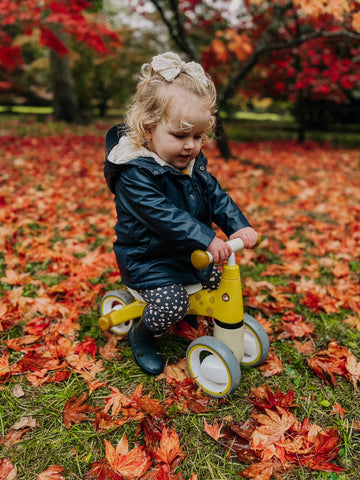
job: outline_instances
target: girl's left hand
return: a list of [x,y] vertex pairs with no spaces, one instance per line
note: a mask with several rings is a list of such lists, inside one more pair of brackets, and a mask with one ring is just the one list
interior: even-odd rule
[[231,240],[235,238],[240,238],[243,240],[245,248],[253,248],[256,244],[258,240],[258,233],[251,227],[245,227],[233,233],[229,238]]

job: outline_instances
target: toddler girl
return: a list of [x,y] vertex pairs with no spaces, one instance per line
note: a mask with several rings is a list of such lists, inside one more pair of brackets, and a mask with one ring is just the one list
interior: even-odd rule
[[151,63],[143,65],[142,74],[133,103],[128,113],[126,125],[117,125],[108,131],[106,138],[105,176],[110,190],[114,193],[117,213],[115,252],[122,279],[126,286],[138,292],[147,303],[141,320],[134,325],[128,334],[137,364],[148,374],[160,374],[164,367],[164,360],[158,352],[156,337],[184,318],[189,307],[189,300],[185,285],[201,282],[204,288],[217,289],[220,279],[220,271],[212,264],[204,271],[197,271],[190,262],[191,253],[196,249],[208,250],[213,254],[215,264],[223,262],[231,255],[231,249],[225,242],[216,236],[212,228],[214,221],[230,239],[240,237],[248,249],[256,244],[257,234],[234,202],[221,188],[218,182],[206,169],[207,160],[201,150],[204,139],[214,128],[216,93],[214,84],[200,65],[194,62],[184,63],[176,53],[168,52],[154,57]]

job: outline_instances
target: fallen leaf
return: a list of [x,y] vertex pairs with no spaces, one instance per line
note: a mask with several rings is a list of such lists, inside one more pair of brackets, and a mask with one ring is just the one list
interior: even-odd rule
[[347,413],[347,410],[342,407],[341,406],[340,404],[336,403],[335,403],[332,408],[331,413],[330,411],[329,415],[333,415],[338,414],[342,420],[344,418],[344,414]]
[[253,464],[242,471],[241,475],[247,478],[259,480],[269,480],[272,478],[275,468],[274,462],[262,462]]
[[84,403],[88,398],[88,394],[84,393],[79,397],[77,397],[76,394],[67,400],[64,406],[63,416],[63,420],[66,428],[70,428],[72,423],[78,424],[84,421],[89,421],[89,417],[85,414],[95,411],[92,407],[85,403]]
[[171,465],[174,460],[178,457],[178,459],[182,459],[186,455],[182,452],[183,446],[181,448],[178,434],[174,430],[170,429],[163,428],[161,437],[160,441],[160,445],[153,453],[158,462],[162,462],[166,464]]
[[285,439],[285,434],[289,429],[295,425],[297,421],[293,414],[280,407],[277,407],[278,413],[269,409],[265,409],[266,414],[253,414],[253,418],[261,425],[255,429],[252,435],[250,444],[253,449],[257,450],[276,443],[282,443]]
[[14,480],[17,476],[17,469],[10,460],[3,457],[4,458],[0,458],[0,479],[3,480]]
[[31,416],[25,416],[27,417],[23,417],[11,427],[11,429],[16,430],[18,430],[26,428],[35,428],[39,426],[39,424],[35,417]]
[[122,476],[125,480],[136,479],[144,475],[151,465],[151,461],[147,454],[144,451],[142,447],[136,447],[130,451],[128,449],[128,442],[126,436],[124,435],[115,448],[105,439],[105,443],[106,459],[111,467]]
[[281,360],[277,357],[273,348],[271,347],[268,355],[266,360],[265,361],[259,368],[263,373],[264,376],[267,377],[275,375],[280,375],[283,369],[283,366]]
[[46,470],[38,475],[37,480],[65,480],[65,478],[61,474],[65,469],[62,467],[58,465],[52,465]]
[[19,398],[23,397],[25,394],[21,385],[20,384],[16,384],[12,389],[12,395],[13,393],[14,397]]
[[223,420],[219,426],[218,422],[216,418],[214,420],[214,424],[213,426],[208,424],[205,418],[203,418],[204,422],[204,431],[211,437],[215,440],[217,441],[222,437],[225,435],[221,433],[222,426],[223,427],[224,422]]

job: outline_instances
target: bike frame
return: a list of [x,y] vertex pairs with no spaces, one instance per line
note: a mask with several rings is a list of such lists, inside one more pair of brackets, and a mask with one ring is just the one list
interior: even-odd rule
[[[240,268],[235,262],[235,257],[233,253],[223,267],[220,284],[217,290],[207,290],[203,289],[189,294],[190,305],[187,314],[211,317],[214,319],[214,329],[213,336],[225,343],[232,351],[240,364],[244,354],[244,318]],[[135,299],[132,303],[122,306],[119,310],[114,310],[99,318],[99,325],[102,330],[107,330],[123,322],[129,321],[142,316],[142,312],[147,304],[143,301]],[[207,252],[197,252],[201,254],[207,253],[208,258],[207,262],[201,257],[202,267],[200,268],[205,268],[212,260],[211,255]],[[232,245],[234,251],[243,248],[243,242],[238,238],[236,243]],[[196,264],[196,257],[192,262]]]

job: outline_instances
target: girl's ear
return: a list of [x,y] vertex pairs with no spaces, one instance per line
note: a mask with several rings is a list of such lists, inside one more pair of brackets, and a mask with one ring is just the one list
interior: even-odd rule
[[145,136],[146,140],[151,140],[152,136],[152,131],[150,126],[145,126]]

